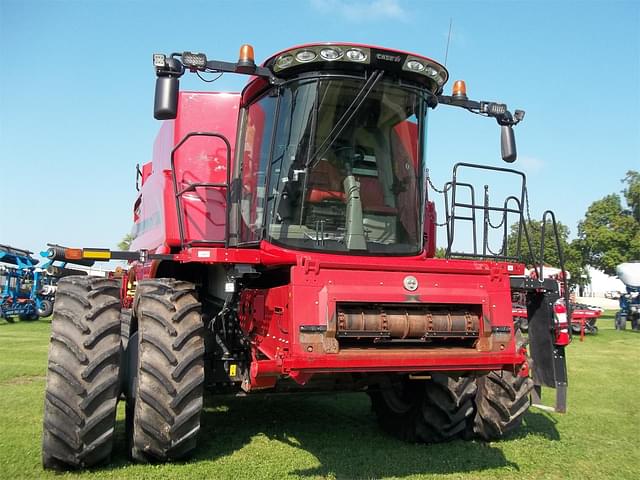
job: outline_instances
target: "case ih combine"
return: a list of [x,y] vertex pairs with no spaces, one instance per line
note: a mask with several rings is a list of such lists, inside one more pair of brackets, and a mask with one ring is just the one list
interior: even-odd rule
[[[202,54],[153,55],[156,72],[155,118],[164,120],[154,146],[153,160],[139,170],[140,192],[134,207],[134,239],[130,253],[96,249],[71,249],[51,254],[67,261],[125,259],[131,262],[126,283],[89,277],[69,277],[60,281],[51,335],[44,419],[43,462],[46,468],[66,469],[91,466],[108,459],[112,450],[116,403],[125,398],[129,455],[139,461],[166,461],[184,457],[196,447],[204,392],[256,394],[275,391],[352,390],[368,392],[382,428],[408,441],[437,442],[460,438],[497,439],[517,428],[541,384],[557,388],[556,409],[565,409],[566,381],[564,346],[570,341],[566,323],[554,315],[553,305],[559,298],[557,282],[510,276],[524,273],[518,254],[506,250],[507,217],[516,218],[527,240],[523,213],[526,196],[525,175],[507,168],[457,164],[442,193],[445,203],[446,258],[435,258],[437,215],[429,197],[424,145],[428,112],[443,104],[495,118],[502,129],[502,157],[511,163],[516,157],[513,129],[525,112],[510,113],[504,104],[468,100],[463,82],[456,82],[452,96],[442,95],[449,75],[443,66],[424,56],[369,46],[327,43],[290,48],[256,66],[251,47],[243,46],[238,63],[209,60]],[[179,77],[188,72],[232,72],[251,76],[242,93],[179,92]],[[520,190],[495,207],[485,186],[484,201],[476,202],[472,184],[460,180],[469,170],[513,176]],[[511,295],[516,290],[527,293],[529,351],[512,321]],[[495,255],[490,247],[491,213],[502,218],[504,241]],[[463,225],[472,226],[467,252],[454,247]],[[533,358],[531,379],[528,356]]]

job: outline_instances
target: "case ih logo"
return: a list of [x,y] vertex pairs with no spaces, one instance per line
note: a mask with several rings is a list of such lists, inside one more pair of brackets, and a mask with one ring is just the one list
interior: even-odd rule
[[377,53],[375,54],[376,58],[376,59],[398,63],[402,60],[401,56],[396,56],[387,54]]
[[409,291],[413,291],[417,290],[418,286],[419,286],[418,281],[415,276],[406,276],[403,280],[403,285],[405,289]]

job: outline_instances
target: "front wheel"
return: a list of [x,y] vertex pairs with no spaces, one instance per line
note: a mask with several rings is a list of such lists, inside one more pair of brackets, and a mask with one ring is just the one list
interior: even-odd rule
[[185,457],[195,448],[200,424],[200,416],[203,404],[204,362],[204,327],[201,315],[201,305],[196,299],[194,286],[190,283],[169,279],[140,280],[137,288],[139,294],[135,307],[135,314],[138,319],[138,364],[133,406],[128,405],[128,413],[132,415],[132,440],[131,456],[136,460],[144,462],[173,460]]
[[59,470],[94,466],[107,460],[111,455],[119,386],[120,349],[119,288],[115,281],[103,278],[83,276],[70,276],[60,280],[55,308],[52,321],[45,396],[42,447],[42,460],[44,468]]

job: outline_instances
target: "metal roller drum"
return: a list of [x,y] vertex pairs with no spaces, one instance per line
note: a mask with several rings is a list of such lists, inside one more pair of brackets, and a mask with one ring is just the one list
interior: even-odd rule
[[466,309],[456,305],[455,309],[442,305],[419,305],[339,304],[337,308],[337,336],[344,338],[363,338],[416,339],[432,337],[459,337],[468,338],[478,337],[481,314],[481,310],[478,306],[470,305]]

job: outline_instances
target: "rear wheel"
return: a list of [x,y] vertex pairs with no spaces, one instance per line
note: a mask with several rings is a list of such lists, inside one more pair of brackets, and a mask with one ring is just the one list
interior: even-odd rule
[[530,394],[533,387],[533,381],[528,377],[521,377],[508,370],[494,371],[477,379],[476,410],[473,426],[473,432],[485,440],[498,440],[520,426],[524,415],[530,406]]
[[421,424],[421,440],[430,443],[448,441],[457,437],[468,429],[468,423],[474,412],[473,400],[477,390],[475,379],[468,377],[452,377],[441,374],[432,374],[431,381],[427,382],[426,394],[422,412],[425,429]]
[[[523,377],[509,370],[497,370],[476,379],[477,390],[475,401],[476,412],[473,424],[473,433],[485,440],[497,440],[503,437],[520,426],[524,415],[528,410],[531,402],[530,395],[535,383],[530,377]],[[515,337],[517,352],[527,344],[524,337],[517,331]]]
[[370,393],[373,408],[383,429],[393,435],[406,441],[433,443],[452,440],[463,434],[473,413],[473,400],[476,390],[475,382],[472,378],[464,377],[455,378],[442,374],[433,374],[428,381],[410,380],[406,377],[401,377],[386,385],[382,385],[381,389]]
[[200,426],[200,415],[203,403],[204,363],[204,327],[201,316],[201,307],[195,296],[194,286],[190,283],[168,279],[141,280],[136,288],[140,291],[135,305],[138,322],[138,364],[132,424],[132,445],[131,454],[134,459],[145,462],[179,459],[189,454],[196,447],[196,439]]
[[59,470],[93,466],[109,459],[112,449],[116,407],[119,389],[120,339],[120,312],[119,288],[115,281],[102,278],[82,276],[71,276],[60,280],[52,323],[45,399],[42,458],[44,467]]

